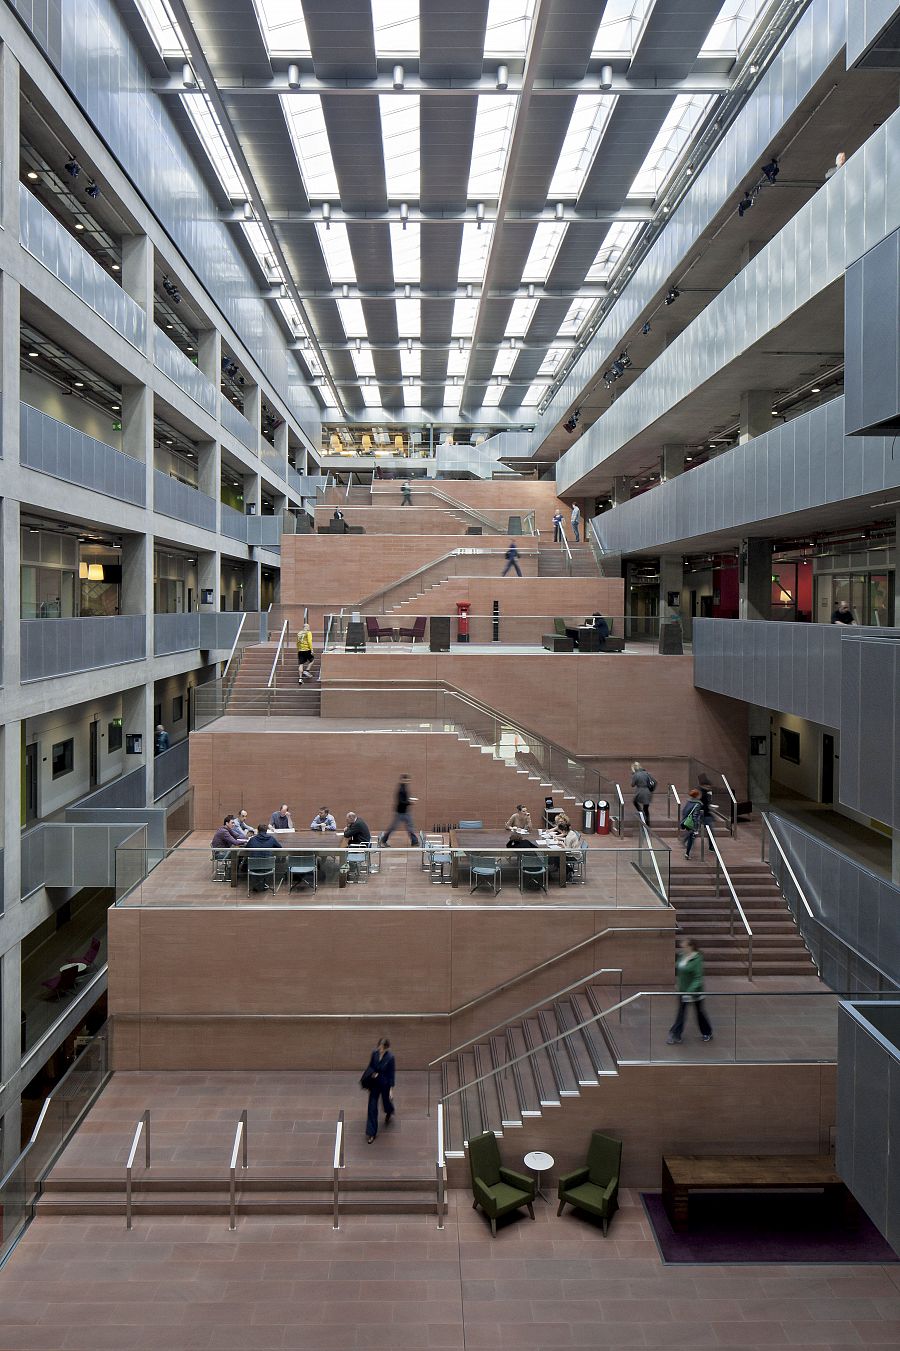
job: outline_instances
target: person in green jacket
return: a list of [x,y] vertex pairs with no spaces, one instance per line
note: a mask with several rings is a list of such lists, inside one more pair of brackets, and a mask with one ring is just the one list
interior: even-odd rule
[[699,1028],[703,1042],[710,1042],[713,1037],[713,1030],[705,1012],[703,1000],[704,988],[704,971],[702,954],[690,939],[685,938],[680,941],[676,965],[676,986],[679,997],[677,1016],[667,1038],[667,1044],[676,1045],[681,1043],[688,1006],[693,1005],[695,1009]]

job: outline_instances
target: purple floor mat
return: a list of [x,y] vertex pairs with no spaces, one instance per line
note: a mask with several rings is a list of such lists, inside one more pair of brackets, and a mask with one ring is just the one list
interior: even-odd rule
[[820,1195],[799,1193],[758,1195],[740,1194],[691,1197],[691,1231],[679,1234],[673,1230],[659,1193],[641,1193],[641,1198],[663,1260],[673,1264],[689,1263],[724,1264],[751,1263],[845,1264],[894,1263],[900,1259],[865,1214],[855,1205],[848,1206],[849,1216],[836,1216]]

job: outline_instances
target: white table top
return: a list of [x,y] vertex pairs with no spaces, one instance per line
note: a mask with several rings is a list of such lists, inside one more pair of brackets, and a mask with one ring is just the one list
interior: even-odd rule
[[281,828],[269,827],[271,833],[275,835],[282,835],[295,834],[296,832],[295,828]]
[[532,1170],[542,1172],[547,1170],[553,1166],[555,1162],[554,1157],[543,1151],[531,1151],[524,1156],[524,1162],[527,1167]]

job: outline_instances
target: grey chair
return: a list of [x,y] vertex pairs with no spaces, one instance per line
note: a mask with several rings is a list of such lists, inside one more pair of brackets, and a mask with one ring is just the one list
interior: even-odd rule
[[470,895],[484,885],[490,885],[492,894],[496,896],[501,888],[501,864],[496,856],[477,855],[469,855]]
[[432,884],[450,883],[451,879],[449,870],[452,863],[452,852],[444,846],[428,848],[430,877]]
[[288,867],[289,887],[289,893],[298,885],[309,883],[314,893],[317,889],[318,879],[317,861],[315,854],[301,854],[292,856]]
[[483,828],[483,820],[474,819],[460,821],[458,824],[457,829],[461,831],[464,830],[479,830]]
[[250,852],[247,869],[248,893],[276,890],[275,879],[275,860],[271,852],[254,850]]
[[522,892],[526,891],[526,880],[531,884],[536,885],[538,889],[546,893],[547,889],[548,867],[546,855],[537,851],[523,850],[519,871],[519,887]]
[[367,847],[361,846],[347,851],[348,876],[347,880],[351,883],[360,883],[369,873],[370,854]]
[[588,844],[581,840],[578,855],[573,854],[567,855],[566,863],[567,871],[567,878],[580,884],[584,884],[586,879]]

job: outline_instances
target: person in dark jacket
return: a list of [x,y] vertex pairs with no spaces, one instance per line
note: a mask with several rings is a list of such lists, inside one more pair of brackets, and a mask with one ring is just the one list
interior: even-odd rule
[[378,1107],[380,1099],[383,1106],[386,1126],[391,1124],[395,1111],[393,1103],[393,1090],[395,1082],[395,1058],[390,1049],[390,1040],[382,1037],[377,1044],[370,1058],[368,1069],[371,1073],[368,1086],[369,1093],[366,1135],[368,1144],[374,1142],[378,1128]]
[[642,816],[646,825],[650,828],[650,818],[649,811],[655,786],[655,782],[649,772],[644,769],[640,763],[635,761],[631,765],[632,771],[631,785],[634,790],[633,804],[638,814]]
[[350,845],[371,844],[371,832],[365,821],[353,812],[347,812],[346,817],[346,827],[343,832],[343,836],[347,839]]
[[[280,841],[273,835],[264,823],[260,823],[257,828],[257,832],[244,845],[244,850],[278,850],[282,848]],[[254,882],[252,890],[256,892],[268,890],[267,883],[263,880]]]
[[676,963],[676,986],[679,998],[678,1013],[667,1038],[667,1044],[676,1045],[681,1043],[688,1006],[694,1006],[703,1042],[710,1042],[713,1037],[713,1030],[705,1012],[703,1000],[704,988],[704,967],[702,955],[690,939],[681,939]]
[[519,577],[523,576],[519,562],[519,552],[514,540],[510,540],[509,546],[505,554],[506,561],[506,565],[501,575],[505,577],[512,568]]
[[380,843],[387,846],[392,832],[400,826],[405,826],[408,832],[411,847],[415,847],[418,842],[411,814],[411,804],[419,800],[409,794],[409,775],[403,774],[400,779],[396,794],[394,817],[388,829],[381,837]]
[[694,842],[703,824],[703,810],[700,789],[692,789],[688,797],[681,806],[679,822],[680,829],[686,832],[686,837],[683,842],[685,858],[689,859]]

